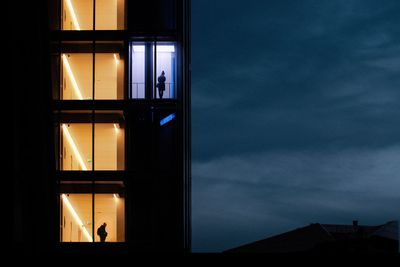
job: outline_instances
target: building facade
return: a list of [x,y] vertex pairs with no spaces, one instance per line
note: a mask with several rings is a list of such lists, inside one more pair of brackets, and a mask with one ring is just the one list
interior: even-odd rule
[[[39,149],[41,158],[34,159],[42,167],[40,180],[37,184],[26,180],[22,161],[15,157],[17,165],[14,178],[15,199],[28,195],[37,202],[45,202],[46,215],[39,225],[31,220],[30,204],[24,202],[14,206],[15,224],[13,235],[14,243],[23,248],[39,243],[44,251],[53,249],[57,252],[82,252],[99,250],[103,252],[158,251],[190,251],[190,3],[186,0],[153,0],[139,1],[117,0],[49,0],[47,6],[42,5],[35,17],[40,24],[35,38],[41,38],[41,56],[36,59],[42,66],[35,70],[40,77],[40,85],[34,85],[35,90],[43,90],[40,96],[35,96],[41,103],[41,120],[37,141],[43,145]],[[16,154],[23,156],[27,152],[17,136]],[[29,233],[29,237],[18,232],[33,230],[39,233]],[[38,190],[43,195],[35,197],[30,190]],[[21,111],[15,108],[17,122]],[[27,100],[28,106],[26,111],[34,105]],[[26,188],[23,193],[18,191],[20,186]],[[47,23],[40,18],[44,13]],[[44,238],[38,241],[41,232]],[[20,136],[24,141],[27,136]]]

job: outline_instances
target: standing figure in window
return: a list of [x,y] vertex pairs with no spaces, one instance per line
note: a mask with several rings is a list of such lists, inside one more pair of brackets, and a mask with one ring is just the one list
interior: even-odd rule
[[158,78],[158,82],[156,86],[158,89],[159,94],[159,98],[162,99],[164,91],[165,91],[165,82],[166,80],[165,73],[163,70],[161,74]]
[[101,242],[105,242],[106,238],[108,234],[105,229],[107,225],[105,222],[97,229],[97,235],[99,235],[100,239]]

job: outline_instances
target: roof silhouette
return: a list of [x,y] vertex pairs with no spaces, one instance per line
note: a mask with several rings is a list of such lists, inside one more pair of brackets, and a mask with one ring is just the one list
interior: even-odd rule
[[235,252],[268,253],[293,253],[316,252],[345,252],[398,253],[399,244],[398,239],[398,221],[391,221],[381,225],[374,226],[358,225],[358,221],[353,221],[353,225],[326,224],[314,223],[307,226],[254,242],[225,251],[229,253]]

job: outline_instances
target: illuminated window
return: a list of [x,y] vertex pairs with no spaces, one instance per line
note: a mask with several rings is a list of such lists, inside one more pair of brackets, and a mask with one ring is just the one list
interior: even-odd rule
[[[62,0],[62,30],[72,30],[76,31],[87,30],[105,30],[121,30],[125,28],[124,26],[125,22],[124,20],[125,4],[125,0]],[[93,22],[94,13],[95,13],[95,26]],[[93,11],[95,5],[95,12]]]
[[60,242],[125,242],[125,200],[123,186],[122,182],[97,182],[93,185],[92,182],[72,182],[69,181],[61,183],[60,206]]
[[114,123],[95,123],[95,136],[94,140],[95,154],[95,170],[124,170],[124,130],[118,122]]
[[[108,242],[125,242],[125,199],[123,195],[117,192],[113,193],[95,194],[95,216],[94,220],[96,233],[100,226],[106,223],[106,227],[107,235],[105,241]],[[100,235],[96,234],[95,241],[100,243],[101,239]]]
[[131,57],[132,61],[131,68],[132,68],[131,75],[131,98],[140,99],[145,98],[145,82],[146,78],[145,71],[145,45],[139,44],[132,46],[131,51]]
[[175,43],[171,42],[157,42],[157,45],[151,42],[135,42],[131,44],[131,73],[130,77],[131,81],[130,94],[130,98],[137,99],[149,98],[158,99],[175,99],[177,92],[177,49]]
[[[119,121],[112,123],[97,123],[93,125],[92,123],[64,123],[60,124],[60,170],[91,171],[94,165],[94,170],[124,170],[125,159],[125,132]],[[94,144],[94,163],[93,165],[92,148]],[[94,139],[93,134],[92,127],[94,127]],[[98,117],[103,116],[95,114]]]
[[74,54],[62,54],[61,60],[62,62],[62,84],[60,94],[62,100],[85,100],[92,99],[93,93],[93,81],[92,76],[93,66],[93,55],[90,53],[76,53]]
[[76,170],[85,171],[92,170],[92,123],[68,123],[70,124],[63,123],[60,128],[61,132],[60,136],[61,140],[60,144],[61,160],[60,164],[61,170]]
[[[170,43],[171,44],[165,43],[158,43],[156,50],[156,72],[155,79],[156,77],[155,85],[156,83],[155,95],[157,99],[164,98],[176,98],[176,48],[174,44]],[[162,72],[165,79],[163,90],[160,84],[159,80],[163,79],[162,76]]]
[[[61,55],[62,67],[62,71],[61,75],[62,79],[62,85],[60,88],[60,98],[63,100],[89,100],[93,98],[93,90],[95,94],[95,99],[123,99],[124,62],[120,57],[119,53],[95,53],[95,72],[93,77],[93,53],[65,53]],[[95,82],[93,88],[93,78]]]
[[120,53],[95,53],[95,99],[123,99],[123,81],[124,61],[120,57]]
[[93,242],[92,215],[92,194],[78,194],[61,194],[60,202],[61,204],[61,242]]

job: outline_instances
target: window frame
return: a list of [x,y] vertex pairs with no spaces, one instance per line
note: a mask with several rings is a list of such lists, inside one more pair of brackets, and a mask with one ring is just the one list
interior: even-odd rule
[[[181,51],[178,40],[172,38],[166,38],[161,40],[131,39],[129,43],[128,59],[129,61],[128,66],[128,100],[153,100],[174,101],[180,99],[182,83],[180,74],[182,66],[181,61]],[[171,86],[169,89],[169,97],[163,97],[162,99],[158,96],[158,92],[156,87],[158,75],[157,70],[158,63],[157,58],[157,48],[160,46],[166,46],[169,45],[174,45],[174,54],[175,54],[173,71],[174,81],[174,92],[171,97]],[[144,46],[144,90],[143,97],[134,97],[133,90],[133,66],[134,62],[133,57],[133,47],[137,45]],[[135,94],[139,96],[139,93]]]

